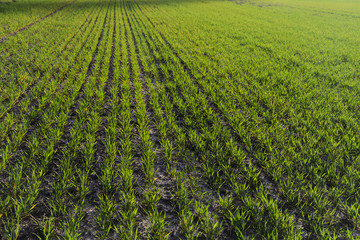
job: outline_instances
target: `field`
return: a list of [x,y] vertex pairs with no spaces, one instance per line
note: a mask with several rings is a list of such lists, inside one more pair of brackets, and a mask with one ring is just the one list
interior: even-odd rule
[[0,2],[0,239],[356,239],[360,238],[360,26],[360,2],[352,0],[113,0],[5,0]]

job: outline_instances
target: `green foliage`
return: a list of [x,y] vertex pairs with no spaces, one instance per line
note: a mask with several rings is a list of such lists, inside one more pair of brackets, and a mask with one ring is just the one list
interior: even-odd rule
[[[130,1],[116,0],[107,1],[91,0],[63,1],[20,0],[0,4],[0,238],[16,239],[25,234],[34,234],[40,239],[81,239],[90,234],[99,239],[170,239],[178,237],[186,239],[291,239],[311,238],[322,239],[355,239],[359,228],[360,142],[359,111],[360,101],[357,65],[360,59],[355,50],[360,37],[357,22],[360,6],[356,1],[260,0],[239,1],[141,0]],[[33,230],[26,230],[23,224],[37,225]],[[97,233],[86,233],[90,224]]]

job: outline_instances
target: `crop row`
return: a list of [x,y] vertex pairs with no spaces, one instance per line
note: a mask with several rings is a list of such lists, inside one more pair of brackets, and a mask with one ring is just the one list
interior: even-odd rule
[[[245,45],[233,46],[233,51],[242,53],[239,59],[233,60],[234,66],[228,60],[233,58],[225,48],[214,48],[213,45],[228,46],[237,42],[231,42],[231,36],[220,38],[213,26],[223,22],[220,18],[210,17],[202,18],[202,22],[195,24],[192,17],[185,17],[187,6],[183,4],[161,11],[140,3],[139,9],[147,18],[153,28],[157,28],[159,34],[177,57],[196,85],[209,99],[209,103],[214,103],[212,110],[220,112],[220,118],[233,133],[235,138],[258,168],[273,181],[278,192],[277,205],[285,211],[290,210],[305,229],[305,233],[325,237],[348,234],[349,230],[342,225],[343,217],[353,224],[350,228],[358,226],[358,203],[356,186],[358,158],[358,128],[353,113],[338,103],[339,97],[330,92],[316,81],[316,71],[303,67],[305,74],[299,73],[299,65],[283,70],[289,60],[288,56],[277,56],[260,45],[255,39],[247,41]],[[245,75],[238,70],[239,61],[243,63]],[[268,60],[267,55],[277,58],[274,62]],[[191,32],[181,26],[192,25]],[[307,88],[307,93],[304,97],[303,90]],[[192,16],[198,16],[199,14],[191,12]],[[269,63],[273,69],[268,72]],[[189,37],[195,32],[196,38]],[[250,34],[241,38],[251,38]],[[214,14],[209,10],[204,13]],[[265,178],[264,184],[269,185]],[[232,29],[228,34],[234,34]],[[215,39],[214,44],[210,39]],[[359,102],[354,100],[355,105]],[[279,64],[279,69],[275,68]],[[337,230],[333,231],[334,226]]]
[[[359,134],[358,109],[357,87],[346,91],[337,86],[345,83],[340,75],[331,78],[323,66],[313,67],[316,56],[305,58],[294,56],[292,50],[285,50],[275,41],[270,44],[272,34],[277,33],[280,41],[292,41],[275,25],[273,32],[261,31],[274,12],[263,10],[267,14],[253,18],[241,14],[242,23],[235,21],[242,9],[233,7],[233,3],[180,1],[79,0],[0,43],[1,90],[0,99],[0,206],[1,236],[7,239],[28,238],[33,234],[42,239],[78,239],[82,238],[119,239],[251,239],[354,238],[359,228]],[[259,12],[256,6],[245,6],[251,17]],[[228,13],[225,17],[217,12],[218,7]],[[351,72],[350,60],[343,65]],[[234,28],[242,30],[240,35]]]

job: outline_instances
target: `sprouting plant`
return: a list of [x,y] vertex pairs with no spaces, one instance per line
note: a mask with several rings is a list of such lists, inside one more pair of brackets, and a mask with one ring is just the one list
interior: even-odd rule
[[4,228],[4,234],[7,239],[9,239],[14,240],[18,238],[20,233],[20,217],[21,219],[20,210],[21,206],[17,205],[15,205],[15,216],[7,216],[9,217],[5,220],[3,220]]
[[212,216],[211,215],[209,211],[209,205],[204,205],[198,201],[195,201],[195,214],[199,217],[200,221],[200,228],[202,231],[204,236],[208,239],[216,239],[219,237],[223,230],[222,224],[223,223],[218,220],[216,215]]
[[101,230],[100,234],[99,232],[99,237],[102,239],[106,239],[110,231],[113,227],[113,220],[115,213],[116,207],[116,203],[115,205],[114,200],[106,196],[105,197],[101,196],[100,195],[99,200],[100,203],[96,210],[97,214],[97,216],[95,219],[98,226]]
[[355,227],[358,227],[360,224],[360,205],[358,201],[356,201],[356,202],[350,205],[344,205],[345,209],[346,215],[350,221],[354,224]]
[[200,233],[199,230],[199,228],[195,220],[194,214],[193,214],[189,211],[182,211],[180,215],[180,216],[181,225],[180,226],[182,231],[186,238],[187,239],[192,240],[197,239]]
[[250,216],[248,212],[239,210],[239,209],[234,210],[236,211],[230,210],[228,210],[227,213],[228,218],[230,221],[232,227],[234,228],[236,236],[240,239],[244,239],[245,238],[244,233],[249,224]]
[[161,198],[161,189],[157,189],[150,185],[145,188],[143,192],[144,201],[147,211],[151,212],[150,213],[156,209],[157,209],[157,205],[159,201]]
[[168,239],[168,238],[170,234],[167,229],[167,223],[165,219],[165,213],[164,215],[155,208],[150,213],[150,219],[151,225],[149,229],[148,230],[148,238],[151,239],[157,240]]
[[219,203],[225,216],[229,216],[227,214],[232,212],[234,207],[234,200],[232,196],[226,196],[222,197],[219,193]]
[[37,235],[38,239],[44,239],[49,240],[53,238],[55,227],[55,219],[52,213],[51,212],[51,216],[49,218],[45,218],[39,223],[37,223],[41,226],[42,232],[42,236]]

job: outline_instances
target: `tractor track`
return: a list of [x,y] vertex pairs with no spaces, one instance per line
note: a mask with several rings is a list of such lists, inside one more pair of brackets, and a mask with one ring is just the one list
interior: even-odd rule
[[78,0],[73,0],[73,1],[61,7],[54,11],[39,19],[31,23],[26,25],[15,31],[4,36],[0,38],[0,44],[8,38],[17,34],[42,21],[52,16],[58,12],[71,5],[77,1]]

